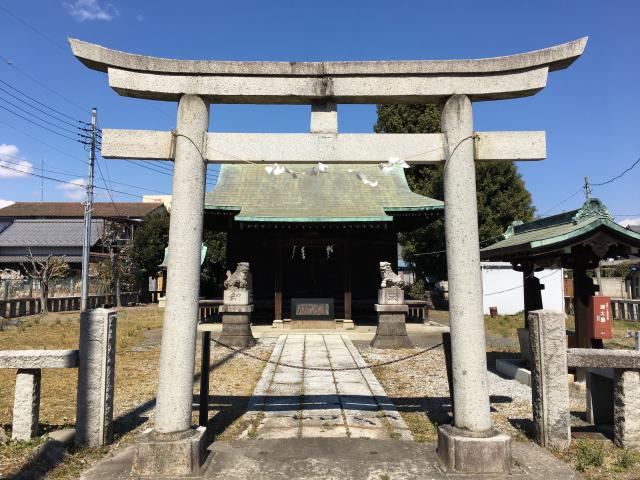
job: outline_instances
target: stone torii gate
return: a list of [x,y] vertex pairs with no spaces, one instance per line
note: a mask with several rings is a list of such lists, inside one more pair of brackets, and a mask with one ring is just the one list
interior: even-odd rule
[[[122,96],[179,102],[176,131],[103,130],[103,157],[174,161],[172,212],[170,226],[167,300],[163,326],[155,423],[152,433],[139,441],[134,469],[141,474],[176,474],[194,472],[203,460],[200,448],[204,432],[192,430],[192,403],[206,163],[301,163],[305,162],[344,163],[383,163],[396,156],[412,164],[446,162],[444,179],[446,236],[453,369],[454,425],[439,427],[438,452],[448,468],[476,472],[505,472],[510,468],[510,438],[492,429],[487,379],[474,161],[543,160],[546,155],[545,132],[473,132],[472,101],[502,100],[533,95],[545,87],[549,72],[566,68],[583,53],[587,37],[558,46],[517,55],[473,60],[386,61],[361,62],[255,62],[174,60],[130,54],[73,39],[69,40],[74,55],[89,68],[108,73],[109,85]],[[338,134],[336,105],[340,103],[437,103],[442,105],[442,134]],[[209,105],[213,103],[308,104],[312,105],[310,134],[208,133]]]

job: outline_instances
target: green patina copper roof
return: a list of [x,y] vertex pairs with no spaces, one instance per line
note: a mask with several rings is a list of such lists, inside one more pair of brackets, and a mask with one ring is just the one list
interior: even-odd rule
[[497,259],[526,252],[533,253],[540,251],[551,250],[555,247],[560,248],[581,242],[587,237],[597,231],[604,230],[608,233],[621,239],[630,246],[640,248],[640,235],[615,223],[612,217],[600,200],[591,197],[580,209],[524,223],[517,221],[513,222],[505,232],[502,240],[481,250],[481,258],[486,259]]
[[[399,167],[386,175],[375,165],[329,165],[325,173],[311,174],[314,164],[302,164],[290,166],[291,170],[306,173],[295,178],[286,173],[276,176],[267,174],[264,165],[224,164],[221,168],[218,182],[214,190],[205,195],[205,208],[209,210],[239,210],[235,217],[237,221],[283,222],[392,221],[392,213],[441,210],[445,207],[443,202],[413,193],[409,188],[403,171]],[[379,183],[375,187],[365,184],[355,175],[361,171],[368,180]]]

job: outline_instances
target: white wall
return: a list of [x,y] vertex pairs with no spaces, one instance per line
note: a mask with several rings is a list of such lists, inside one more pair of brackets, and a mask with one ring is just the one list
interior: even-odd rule
[[[498,310],[498,314],[510,315],[515,314],[524,310],[523,286],[523,273],[513,270],[510,263],[502,262],[481,262],[483,286],[483,309],[485,314],[489,315],[489,308],[495,306]],[[546,269],[535,273],[536,277],[540,279],[545,288],[542,292],[543,305],[545,309],[564,311],[564,286],[562,269]]]
[[607,296],[614,298],[629,298],[629,295],[627,291],[627,284],[624,278],[618,277],[601,277],[600,282],[600,295]]

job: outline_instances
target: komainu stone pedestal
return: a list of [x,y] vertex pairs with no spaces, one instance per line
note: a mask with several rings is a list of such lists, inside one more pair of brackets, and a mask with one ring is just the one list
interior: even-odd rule
[[241,348],[250,347],[256,344],[256,341],[252,334],[250,320],[254,305],[221,305],[219,311],[222,316],[222,331],[218,341],[230,346]]
[[411,348],[414,346],[407,335],[406,324],[406,316],[408,312],[408,305],[385,305],[375,304],[374,307],[378,315],[378,323],[375,336],[370,345],[375,348]]
[[438,428],[438,443],[437,448],[438,456],[447,469],[457,472],[484,474],[482,473],[509,473],[511,466],[511,440],[509,436],[501,433],[494,429],[484,432],[476,433],[459,429],[451,425],[443,425]]
[[195,427],[187,431],[169,434],[162,434],[149,430],[143,433],[136,444],[132,469],[132,473],[144,476],[165,476],[169,477],[191,475],[199,471],[206,458],[205,427]]

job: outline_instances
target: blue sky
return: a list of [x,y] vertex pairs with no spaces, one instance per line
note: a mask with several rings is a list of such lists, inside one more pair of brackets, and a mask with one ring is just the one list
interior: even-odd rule
[[[581,187],[585,175],[595,184],[618,174],[640,157],[640,54],[640,2],[548,1],[525,2],[503,1],[305,1],[195,1],[185,2],[151,1],[58,0],[13,2],[0,0],[0,5],[31,26],[27,26],[0,8],[0,80],[74,119],[89,120],[89,108],[97,107],[101,127],[169,130],[175,126],[175,105],[120,97],[108,87],[106,75],[87,69],[68,53],[66,37],[72,37],[131,52],[178,58],[241,60],[359,60],[473,58],[511,54],[547,47],[588,35],[590,39],[584,55],[571,68],[550,74],[547,88],[531,98],[474,104],[474,118],[476,130],[547,130],[547,161],[518,164],[540,215],[578,207],[583,199],[582,192],[556,206]],[[44,175],[78,183],[86,173],[86,154],[82,145],[46,131],[0,108],[0,159],[10,166],[40,173],[44,161]],[[309,128],[309,106],[222,106],[212,105],[211,131],[304,132]],[[150,170],[120,161],[100,161],[103,174],[114,190],[136,194],[170,193],[170,177],[166,165]],[[619,180],[593,191],[619,220],[640,219],[640,165]],[[38,201],[41,197],[41,179],[0,168],[0,201]],[[370,132],[375,121],[375,106],[339,106],[341,132]],[[44,180],[44,200],[82,199],[82,191],[78,187]],[[6,101],[25,106],[0,90],[0,105],[20,112]],[[114,192],[115,200],[136,201],[137,197]],[[209,185],[215,182],[215,168],[210,173]],[[20,95],[0,82],[2,89]]]

